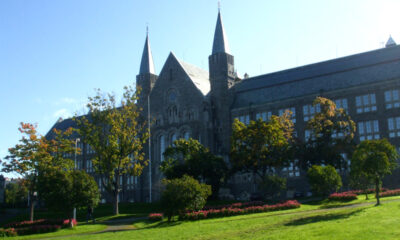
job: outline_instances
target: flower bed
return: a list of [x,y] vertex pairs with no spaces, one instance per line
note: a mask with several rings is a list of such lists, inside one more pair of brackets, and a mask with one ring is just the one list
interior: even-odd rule
[[4,229],[0,228],[0,237],[8,237],[17,236],[17,233],[14,228],[10,228]]
[[396,196],[400,195],[400,189],[396,189],[392,190],[388,190],[380,193],[379,196],[381,197]]
[[227,208],[244,208],[252,206],[261,206],[265,204],[264,202],[260,201],[250,201],[252,202],[247,202],[241,203],[243,202],[228,204],[224,205],[212,206],[205,206],[202,210],[212,210]]
[[196,220],[210,218],[222,217],[239,215],[252,213],[256,213],[274,211],[282,210],[287,209],[300,208],[300,203],[295,200],[290,200],[283,203],[273,205],[251,206],[246,207],[242,208],[234,207],[232,205],[228,208],[216,209],[203,210],[184,213],[184,214],[180,216],[180,220]]
[[[7,234],[10,236],[23,235],[52,232],[56,231],[62,228],[69,227],[70,220],[68,219],[37,219],[39,220],[31,221],[14,222],[5,225],[3,230],[0,230],[0,236]],[[73,225],[76,226],[78,222],[74,219],[72,220]]]
[[332,201],[349,201],[357,199],[357,195],[355,193],[349,192],[345,192],[341,193],[334,193],[330,195],[328,199]]
[[150,213],[148,217],[149,220],[154,221],[161,221],[163,218],[163,214],[161,213]]

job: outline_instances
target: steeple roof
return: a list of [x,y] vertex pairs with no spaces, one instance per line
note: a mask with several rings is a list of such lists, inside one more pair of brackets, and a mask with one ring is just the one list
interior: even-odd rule
[[212,53],[213,54],[221,52],[226,53],[230,53],[230,51],[227,39],[222,22],[222,20],[220,12],[218,12],[218,14],[216,26],[215,31],[213,44]]
[[144,74],[148,73],[155,74],[154,62],[153,61],[150,45],[149,38],[149,37],[147,33],[146,38],[144,48],[141,61],[139,74]]
[[396,45],[396,43],[393,39],[391,35],[390,36],[387,42],[386,43],[385,47],[397,46]]

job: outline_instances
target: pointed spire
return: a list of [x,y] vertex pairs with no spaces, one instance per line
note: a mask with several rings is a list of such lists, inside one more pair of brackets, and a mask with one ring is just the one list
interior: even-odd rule
[[150,45],[148,33],[148,27],[146,27],[146,38],[143,52],[141,61],[139,74],[144,74],[148,73],[155,74],[154,62],[153,61]]
[[228,53],[229,55],[230,51],[227,39],[222,22],[222,20],[220,12],[220,7],[218,10],[218,16],[215,31],[213,44],[212,53],[213,54],[221,52]]
[[396,43],[393,39],[391,35],[390,34],[388,41],[387,41],[385,46],[386,48],[389,47],[396,46]]

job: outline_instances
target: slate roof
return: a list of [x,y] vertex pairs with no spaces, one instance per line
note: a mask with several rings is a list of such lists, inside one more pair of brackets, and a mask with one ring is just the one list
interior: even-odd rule
[[140,67],[139,74],[144,74],[148,73],[155,74],[155,69],[151,51],[149,39],[148,35],[147,34],[146,38],[142,56]]
[[321,91],[325,92],[335,90],[347,88],[396,78],[400,78],[400,45],[392,47],[380,49],[318,63],[254,77],[246,79],[235,86],[236,93],[233,108],[247,107],[251,104],[255,105],[264,103],[271,102],[313,94],[317,94]]
[[216,26],[213,43],[212,54],[223,52],[221,53],[230,53],[229,45],[222,22],[222,18],[220,12],[218,12],[218,14]]
[[198,67],[188,63],[182,61],[175,57],[186,73],[190,79],[194,84],[200,91],[204,96],[208,94],[210,91],[210,86],[209,75],[208,71],[202,69]]
[[[64,119],[60,118],[53,126],[45,136],[48,139],[54,139],[55,137],[55,133],[54,135],[53,129],[56,129],[64,131],[71,127],[74,128],[78,127],[77,126],[76,123],[72,118]],[[79,137],[77,133],[75,132],[70,136],[73,140],[73,138],[77,138]]]

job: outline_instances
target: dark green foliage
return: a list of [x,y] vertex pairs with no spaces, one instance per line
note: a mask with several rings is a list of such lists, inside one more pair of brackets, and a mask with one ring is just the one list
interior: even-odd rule
[[344,109],[337,109],[335,103],[328,99],[317,96],[312,105],[315,107],[319,106],[321,111],[313,116],[307,123],[306,129],[311,130],[311,135],[309,139],[304,142],[299,144],[299,150],[298,154],[304,167],[308,168],[313,165],[331,165],[338,169],[347,168],[349,167],[342,154],[350,156],[354,150],[355,144],[353,140],[356,129],[355,123],[351,119]]
[[242,171],[246,172],[250,172],[262,179],[265,176],[275,168],[285,167],[293,157],[292,147],[291,142],[293,130],[293,124],[290,118],[290,112],[289,112],[280,117],[274,116],[273,115],[269,121],[265,122],[260,119],[256,121],[251,121],[249,125],[246,125],[236,119],[233,124],[233,130],[231,142],[231,149],[230,158],[232,166],[234,172],[238,172]]
[[39,176],[39,196],[46,202],[46,206],[57,211],[63,211],[71,219],[71,215],[73,208],[92,206],[95,207],[98,203],[100,197],[97,185],[93,178],[93,177],[82,171],[76,170],[68,172],[61,170],[51,170],[46,172]]
[[26,207],[28,196],[28,190],[26,184],[23,180],[19,180],[16,182],[12,182],[7,184],[5,190],[5,202],[8,207],[13,207],[11,208],[20,207]]
[[329,165],[325,166],[314,165],[308,169],[307,176],[309,182],[311,186],[312,190],[314,194],[326,196],[333,192],[337,191],[342,185],[342,181],[340,176],[334,167]]
[[181,178],[169,180],[164,180],[165,188],[162,194],[161,200],[161,204],[164,210],[165,215],[168,216],[168,221],[171,221],[172,216],[177,214],[181,214],[187,210],[198,210],[204,207],[207,199],[211,194],[211,186],[205,184],[201,184],[195,179],[189,176],[185,175]]
[[259,186],[259,187],[264,194],[265,194],[267,198],[272,198],[280,195],[280,191],[286,189],[286,178],[284,178],[274,175],[267,175],[260,181]]
[[379,205],[380,201],[379,196],[382,180],[384,176],[390,174],[397,166],[396,160],[399,156],[394,146],[390,144],[387,139],[383,139],[379,140],[367,140],[360,143],[357,147],[352,157],[351,162],[351,172],[353,176],[361,176],[366,178],[375,183],[375,189],[376,193],[377,205]]
[[213,199],[217,199],[220,186],[226,178],[228,171],[228,167],[222,158],[216,156],[210,152],[208,148],[205,147],[195,139],[190,138],[189,140],[181,139],[174,141],[173,145],[167,148],[164,154],[166,160],[161,163],[160,169],[168,179],[180,178],[184,175],[188,175],[198,180],[203,180],[207,184],[212,185]]

